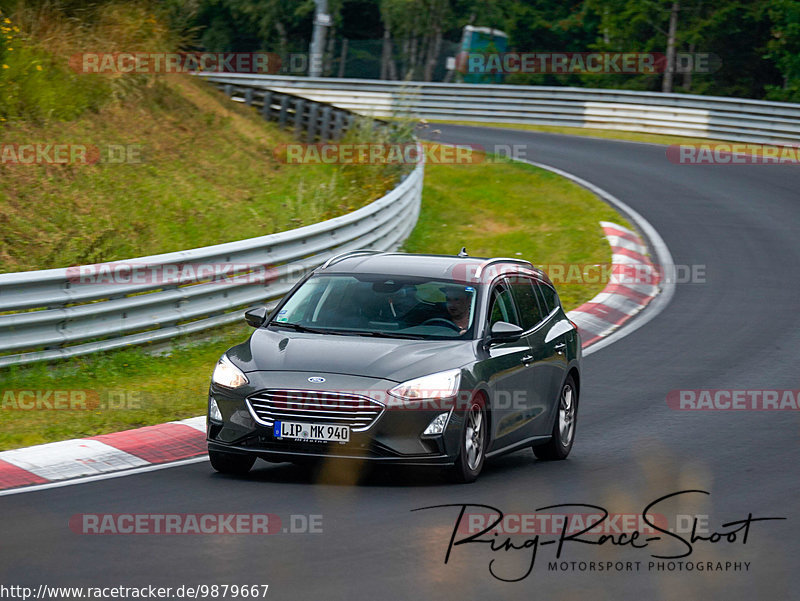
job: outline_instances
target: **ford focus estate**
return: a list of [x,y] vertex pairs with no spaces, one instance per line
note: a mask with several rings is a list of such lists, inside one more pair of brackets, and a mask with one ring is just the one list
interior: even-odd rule
[[255,330],[247,341],[228,350],[216,365],[209,390],[207,439],[211,464],[218,472],[244,474],[256,460],[302,462],[332,458],[395,464],[444,466],[458,482],[476,480],[487,458],[530,447],[540,460],[566,459],[574,444],[580,387],[581,341],[576,326],[565,316],[556,291],[546,274],[525,260],[394,253],[362,250],[336,256],[299,281],[270,313],[265,307],[249,310],[244,317]]

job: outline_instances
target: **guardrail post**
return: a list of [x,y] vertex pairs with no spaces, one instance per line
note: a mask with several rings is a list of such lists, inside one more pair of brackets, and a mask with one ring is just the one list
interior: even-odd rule
[[279,122],[280,126],[285,127],[287,122],[288,114],[288,110],[290,99],[289,95],[281,95],[281,100],[280,105],[281,107],[279,117]]
[[227,97],[233,97],[234,91],[233,92],[234,89],[232,84],[226,84],[224,88],[224,91]]
[[331,133],[331,116],[332,106],[325,105],[322,111],[322,116],[320,128],[320,138],[323,140],[330,140],[332,136]]
[[304,117],[304,113],[306,105],[306,101],[303,99],[298,99],[295,101],[294,120],[294,133],[295,137],[299,139],[301,135]]
[[272,116],[271,113],[272,98],[273,94],[272,91],[266,91],[263,96],[263,104],[261,112],[264,119],[270,121]]
[[344,113],[339,110],[334,110],[334,120],[332,134],[331,136],[333,140],[337,140],[341,139],[343,133],[344,123]]
[[315,140],[317,132],[318,120],[318,115],[319,105],[315,101],[310,104],[307,127],[307,134],[306,138],[308,143],[313,143]]
[[246,105],[248,106],[252,106],[253,98],[253,88],[248,87],[245,91],[245,97],[244,95]]

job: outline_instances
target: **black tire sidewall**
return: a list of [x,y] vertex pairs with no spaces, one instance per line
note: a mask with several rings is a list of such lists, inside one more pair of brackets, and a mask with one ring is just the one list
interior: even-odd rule
[[220,473],[242,475],[247,473],[252,467],[255,462],[256,457],[252,455],[229,453],[219,451],[209,450],[209,459],[213,468]]
[[[533,447],[534,453],[540,460],[561,460],[566,458],[569,454],[574,444],[577,432],[577,420],[579,404],[578,391],[573,377],[569,374],[559,390],[558,397],[556,401],[554,422],[550,440],[543,445],[536,445]],[[563,394],[564,388],[568,385],[573,389],[573,427],[572,438],[568,447],[562,444],[559,424],[561,399]]]
[[578,394],[573,377],[569,375],[559,391],[558,408],[560,414],[560,408],[561,398],[567,385],[571,387],[573,394],[573,409],[572,436],[569,445],[565,446],[561,439],[559,424],[559,416],[557,415],[554,427],[554,438],[565,456],[569,454],[575,441],[577,430],[578,402]]

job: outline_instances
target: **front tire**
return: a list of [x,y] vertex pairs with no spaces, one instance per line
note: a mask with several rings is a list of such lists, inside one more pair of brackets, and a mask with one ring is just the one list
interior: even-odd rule
[[578,399],[578,392],[571,374],[566,380],[561,390],[558,401],[558,411],[550,440],[546,444],[533,447],[533,452],[539,460],[563,460],[568,456],[573,446],[577,421]]
[[248,473],[254,464],[256,457],[251,455],[230,453],[209,450],[209,457],[212,467],[219,473],[235,475],[244,475]]
[[484,463],[488,437],[488,424],[486,412],[482,402],[479,398],[472,401],[465,417],[465,422],[458,456],[451,472],[451,476],[456,482],[467,483],[475,481],[480,473]]

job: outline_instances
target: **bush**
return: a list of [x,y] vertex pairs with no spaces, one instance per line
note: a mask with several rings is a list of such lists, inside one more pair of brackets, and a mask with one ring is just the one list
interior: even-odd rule
[[784,87],[774,86],[766,86],[767,96],[766,94],[766,99],[775,101],[792,102],[800,102],[800,81],[796,80]]

